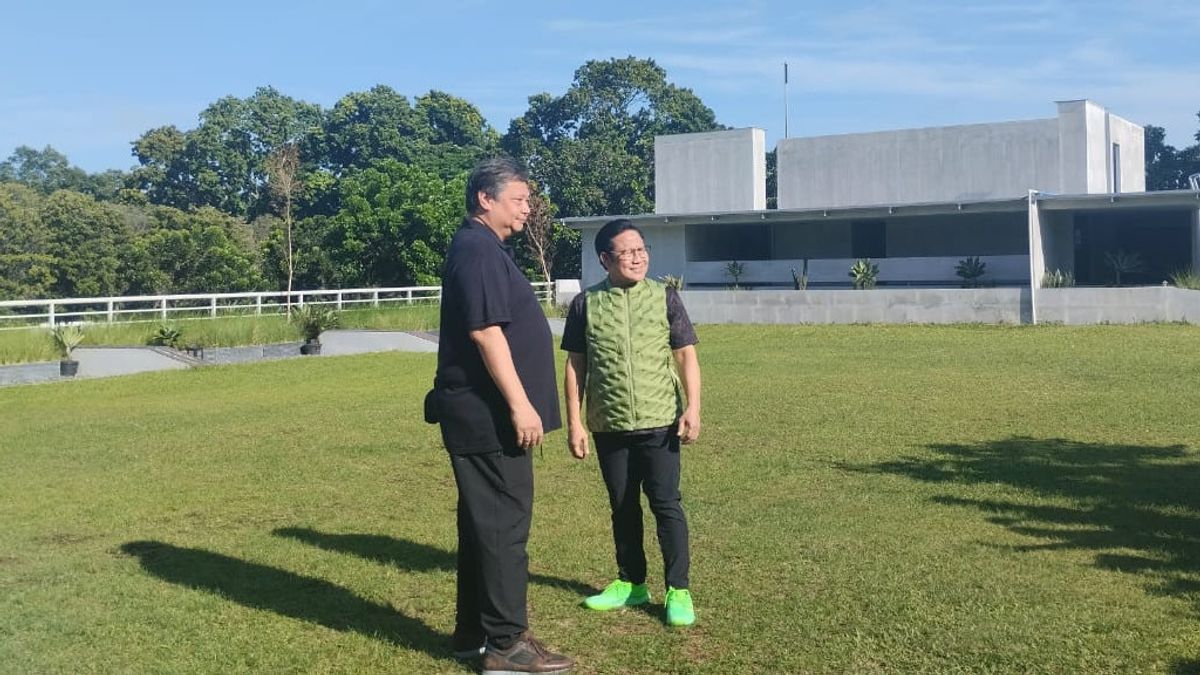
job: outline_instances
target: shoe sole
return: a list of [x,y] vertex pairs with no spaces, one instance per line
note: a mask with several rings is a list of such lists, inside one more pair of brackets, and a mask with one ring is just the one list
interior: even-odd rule
[[[483,670],[481,675],[529,675],[531,671],[501,670]],[[566,673],[570,671],[572,667],[568,667],[560,669],[548,671],[539,671],[539,675],[558,675],[562,673]]]
[[627,602],[610,607],[594,607],[588,604],[586,600],[582,603],[584,607],[593,611],[598,611],[602,612],[606,611],[610,611],[624,607],[631,607],[643,605],[651,602],[651,599],[648,597],[641,600],[632,602]]

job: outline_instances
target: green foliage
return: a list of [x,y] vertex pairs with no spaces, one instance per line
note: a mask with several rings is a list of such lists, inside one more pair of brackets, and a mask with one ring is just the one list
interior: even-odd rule
[[1105,252],[1105,264],[1114,272],[1114,284],[1119,287],[1122,283],[1122,274],[1135,273],[1144,270],[1144,262],[1141,256],[1135,252],[1131,252],[1121,249],[1113,251]]
[[0,300],[40,298],[49,296],[55,281],[56,260],[51,253],[51,234],[40,214],[43,198],[31,188],[15,183],[0,183]]
[[1041,283],[1041,287],[1046,288],[1075,287],[1075,280],[1073,272],[1067,271],[1065,272],[1057,268],[1053,270],[1044,272]]
[[1173,272],[1170,276],[1172,285],[1182,289],[1200,290],[1200,272],[1194,269],[1185,269]]
[[745,265],[739,261],[729,261],[725,267],[725,273],[732,281],[731,289],[736,290],[741,289],[740,281],[745,272]]
[[181,343],[183,334],[181,329],[177,325],[164,323],[157,326],[154,332],[148,341],[150,345],[164,346],[177,349]]
[[[1165,142],[1165,129],[1148,124],[1145,128],[1145,142],[1144,146],[1146,178],[1146,191],[1188,189],[1188,175],[1200,172],[1200,144],[1179,150]],[[1199,133],[1196,140],[1200,140]]]
[[660,281],[668,288],[678,291],[684,290],[685,285],[683,276],[677,276],[668,274],[660,277]]
[[76,192],[61,190],[50,195],[43,203],[40,216],[42,223],[51,233],[49,252],[55,260],[53,291],[60,297],[90,297],[119,295],[128,287],[121,270],[127,264],[131,233],[119,212],[111,205],[95,201],[92,197]]
[[719,130],[714,114],[691,90],[668,83],[665,71],[652,60],[631,58],[588,61],[575,72],[574,83],[560,98],[544,93],[529,97],[529,111],[511,123],[502,146],[510,154],[527,162],[535,179],[549,191],[563,216],[644,213],[653,210],[653,147],[654,135]]
[[956,275],[963,279],[962,288],[977,288],[983,285],[982,278],[986,272],[986,263],[976,256],[972,256],[961,260],[957,264],[955,269]]
[[808,285],[809,277],[808,273],[809,263],[809,259],[805,258],[803,261],[802,272],[798,274],[794,268],[791,269],[791,274],[793,281],[794,290],[806,290]]
[[865,258],[856,261],[850,269],[849,275],[853,280],[853,288],[860,290],[872,289],[876,287],[879,273],[879,269],[878,265]]
[[61,324],[50,330],[50,336],[53,344],[60,357],[64,360],[70,360],[72,353],[85,339],[85,331],[79,324]]
[[326,305],[310,303],[295,310],[292,315],[292,319],[305,340],[312,341],[318,340],[322,332],[338,327],[340,323],[340,313]]
[[437,285],[440,281],[441,268],[449,242],[465,214],[465,175],[450,181],[394,160],[383,160],[365,170],[352,175],[341,182],[341,211],[329,221],[324,240],[333,268],[334,283],[343,286],[372,286]]

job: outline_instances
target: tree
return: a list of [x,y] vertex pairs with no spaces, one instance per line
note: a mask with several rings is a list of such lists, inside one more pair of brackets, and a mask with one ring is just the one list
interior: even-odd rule
[[87,173],[80,168],[72,166],[65,155],[48,146],[39,151],[26,145],[16,148],[6,161],[0,163],[0,182],[19,182],[47,195],[59,189],[81,190],[87,181]]
[[263,282],[260,265],[248,228],[240,219],[207,206],[191,213],[168,207],[153,207],[148,211],[153,224],[149,230],[136,238],[132,245],[130,283],[142,293],[209,293],[259,290]]
[[524,230],[519,236],[519,243],[521,251],[520,261],[528,263],[522,267],[532,267],[534,274],[528,276],[539,276],[542,281],[552,281],[552,268],[555,257],[557,243],[554,237],[555,215],[555,207],[541,191],[535,182],[530,181],[530,212],[525,222]]
[[287,144],[300,142],[320,128],[322,113],[319,106],[287,97],[270,87],[262,87],[246,100],[227,95],[201,111],[199,127],[187,132],[180,132],[172,126],[149,131],[134,143],[134,151],[143,167],[134,173],[134,184],[146,191],[152,202],[184,208],[211,206],[249,219],[269,209],[266,162],[272,153]]
[[292,207],[294,199],[302,186],[298,178],[300,163],[298,146],[294,143],[288,143],[277,150],[268,158],[267,167],[271,191],[280,210],[286,237],[287,285],[287,306],[290,313],[295,267],[294,262],[293,229]]
[[40,219],[51,234],[49,252],[54,258],[54,292],[61,297],[86,297],[119,295],[126,287],[121,272],[129,247],[129,232],[119,212],[109,205],[95,201],[91,196],[67,190],[59,190],[50,195],[42,205]]
[[47,297],[51,292],[54,281],[54,257],[50,254],[51,244],[51,234],[39,215],[43,198],[30,187],[15,183],[0,183],[0,299],[26,299]]
[[1172,146],[1165,142],[1165,128],[1147,124],[1145,128],[1145,155],[1146,189],[1149,191],[1178,189],[1186,185],[1186,177],[1183,173],[1178,151]]
[[544,93],[530,97],[528,112],[512,122],[502,142],[504,150],[526,162],[536,180],[546,188],[563,216],[642,213],[653,209],[653,147],[655,135],[707,131],[724,128],[716,122],[715,115],[691,90],[668,83],[665,71],[651,60],[630,58],[587,62],[576,71],[573,84],[561,98]]
[[332,259],[336,283],[343,286],[376,285],[392,286],[437,284],[450,239],[464,215],[465,174],[450,181],[395,160],[384,160],[342,181],[340,202],[343,208],[331,219],[324,243]]

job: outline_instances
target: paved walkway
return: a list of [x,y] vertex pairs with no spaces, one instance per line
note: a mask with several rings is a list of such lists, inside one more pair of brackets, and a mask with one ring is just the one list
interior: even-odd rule
[[[161,347],[112,347],[78,348],[73,354],[80,363],[77,378],[93,378],[165,370],[175,370],[198,366],[231,364],[299,357],[299,342],[239,347],[217,347],[204,349],[203,359],[192,358],[184,353]],[[322,357],[388,351],[436,353],[438,347],[437,332],[422,331],[406,332],[375,330],[335,330],[322,333]],[[65,380],[59,374],[59,365],[57,361],[6,366],[0,366],[0,386]],[[563,319],[548,319],[553,334],[562,335]]]

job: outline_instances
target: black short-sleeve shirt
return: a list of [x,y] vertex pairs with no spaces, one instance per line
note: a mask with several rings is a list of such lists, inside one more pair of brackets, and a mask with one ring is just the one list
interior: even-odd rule
[[544,432],[561,428],[552,337],[545,315],[530,283],[514,262],[512,250],[491,229],[472,219],[466,219],[453,238],[447,254],[443,277],[438,360],[435,394],[443,439],[448,450],[455,455],[488,452],[517,446],[509,407],[486,369],[477,345],[470,339],[470,331],[498,324],[507,339],[516,371],[530,401],[541,418]]
[[[698,343],[694,328],[678,293],[672,288],[666,288],[666,308],[670,334],[669,339],[671,349],[675,350]],[[587,343],[586,339],[587,329],[586,292],[580,292],[573,300],[568,310],[560,347],[564,351],[580,353],[587,353]]]

